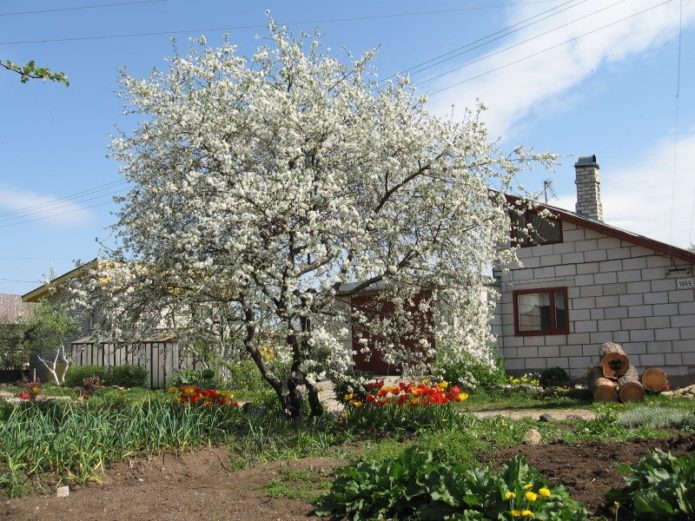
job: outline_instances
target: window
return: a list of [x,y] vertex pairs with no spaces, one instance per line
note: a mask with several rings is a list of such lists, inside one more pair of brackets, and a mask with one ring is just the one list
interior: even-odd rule
[[557,219],[547,216],[540,216],[537,211],[531,210],[519,214],[515,211],[510,212],[512,242],[516,245],[523,247],[557,243],[562,243],[562,223]]
[[567,288],[553,288],[515,291],[513,295],[514,305],[515,334],[518,336],[523,335],[540,335],[567,334],[569,330],[569,324],[567,308]]

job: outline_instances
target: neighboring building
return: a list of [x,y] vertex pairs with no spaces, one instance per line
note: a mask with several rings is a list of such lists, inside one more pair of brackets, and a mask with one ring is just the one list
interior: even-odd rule
[[[146,382],[151,387],[165,387],[168,380],[175,371],[185,368],[195,368],[196,360],[191,356],[180,352],[176,339],[173,335],[162,333],[159,337],[136,343],[112,343],[99,341],[92,336],[100,310],[95,310],[91,313],[78,316],[78,330],[65,351],[73,366],[92,365],[107,367],[122,365],[137,365],[146,368],[148,374]],[[38,302],[44,299],[62,301],[71,298],[64,285],[74,279],[84,276],[92,270],[103,270],[103,260],[93,259],[39,287],[20,297],[25,302]],[[41,379],[48,382],[48,373],[38,360],[33,360],[32,365]],[[43,353],[50,358],[55,351]]]
[[31,305],[24,302],[21,295],[5,294],[0,294],[0,325],[15,325],[19,323],[22,318],[26,318],[31,312]]
[[520,246],[517,253],[522,266],[512,269],[499,280],[500,297],[493,326],[508,370],[523,373],[557,366],[567,369],[574,378],[582,377],[586,369],[597,362],[600,344],[609,341],[621,344],[637,368],[660,367],[668,372],[673,382],[687,383],[695,379],[695,256],[692,252],[610,226],[603,222],[598,163],[595,156],[581,157],[575,165],[577,190],[576,213],[546,205],[539,208],[550,210],[551,216],[541,217],[537,211],[528,211],[520,218],[533,224],[536,231],[530,237],[518,238]]

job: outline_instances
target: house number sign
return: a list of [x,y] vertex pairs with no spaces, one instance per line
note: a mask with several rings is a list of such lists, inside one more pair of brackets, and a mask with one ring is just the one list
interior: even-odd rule
[[695,288],[695,279],[691,278],[682,278],[684,279],[679,279],[675,282],[677,282],[677,288],[680,290],[687,289],[691,289]]

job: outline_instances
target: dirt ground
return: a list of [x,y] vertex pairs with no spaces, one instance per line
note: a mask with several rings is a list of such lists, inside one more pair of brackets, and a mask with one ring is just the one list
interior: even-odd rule
[[690,434],[666,440],[642,440],[617,444],[609,444],[594,442],[571,445],[561,442],[532,446],[524,446],[505,449],[496,452],[484,458],[491,462],[499,463],[519,453],[523,454],[531,466],[536,467],[552,482],[566,486],[573,498],[583,503],[590,512],[609,514],[608,507],[605,503],[605,495],[610,489],[623,486],[623,475],[615,470],[615,466],[620,463],[636,463],[640,457],[657,447],[679,456],[691,453],[695,450],[695,435]]
[[[229,473],[228,468],[228,452],[226,448],[208,448],[176,457],[168,455],[147,461],[141,459],[120,463],[107,470],[105,484],[80,487],[72,490],[68,498],[58,498],[53,495],[18,498],[0,501],[0,521],[34,521],[50,519],[60,521],[133,521],[144,519],[151,521],[174,521],[190,519],[213,521],[315,520],[312,506],[297,500],[269,498],[264,495],[264,486],[278,475],[283,465],[289,465],[291,470],[313,470],[324,473],[342,464],[341,460],[322,458],[309,458],[288,462],[278,462]],[[622,475],[614,470],[616,464],[626,462],[633,463],[655,446],[679,455],[692,452],[695,448],[695,434],[666,440],[647,440],[611,445],[594,442],[571,445],[560,443],[516,447],[500,450],[483,458],[494,465],[519,453],[523,453],[531,465],[541,470],[552,482],[564,484],[575,498],[585,504],[591,512],[606,513],[603,496],[610,488],[622,486]]]

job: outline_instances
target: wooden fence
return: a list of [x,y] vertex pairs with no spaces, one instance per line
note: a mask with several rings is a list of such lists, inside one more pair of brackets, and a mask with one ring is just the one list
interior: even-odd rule
[[116,344],[109,343],[75,342],[71,344],[71,358],[73,366],[92,365],[102,367],[111,367],[123,365],[136,365],[144,368],[148,371],[147,384],[153,388],[164,388],[175,371],[182,369],[196,368],[196,361],[194,357],[180,351],[176,341],[163,341],[161,342],[145,342],[133,344],[120,343]]

